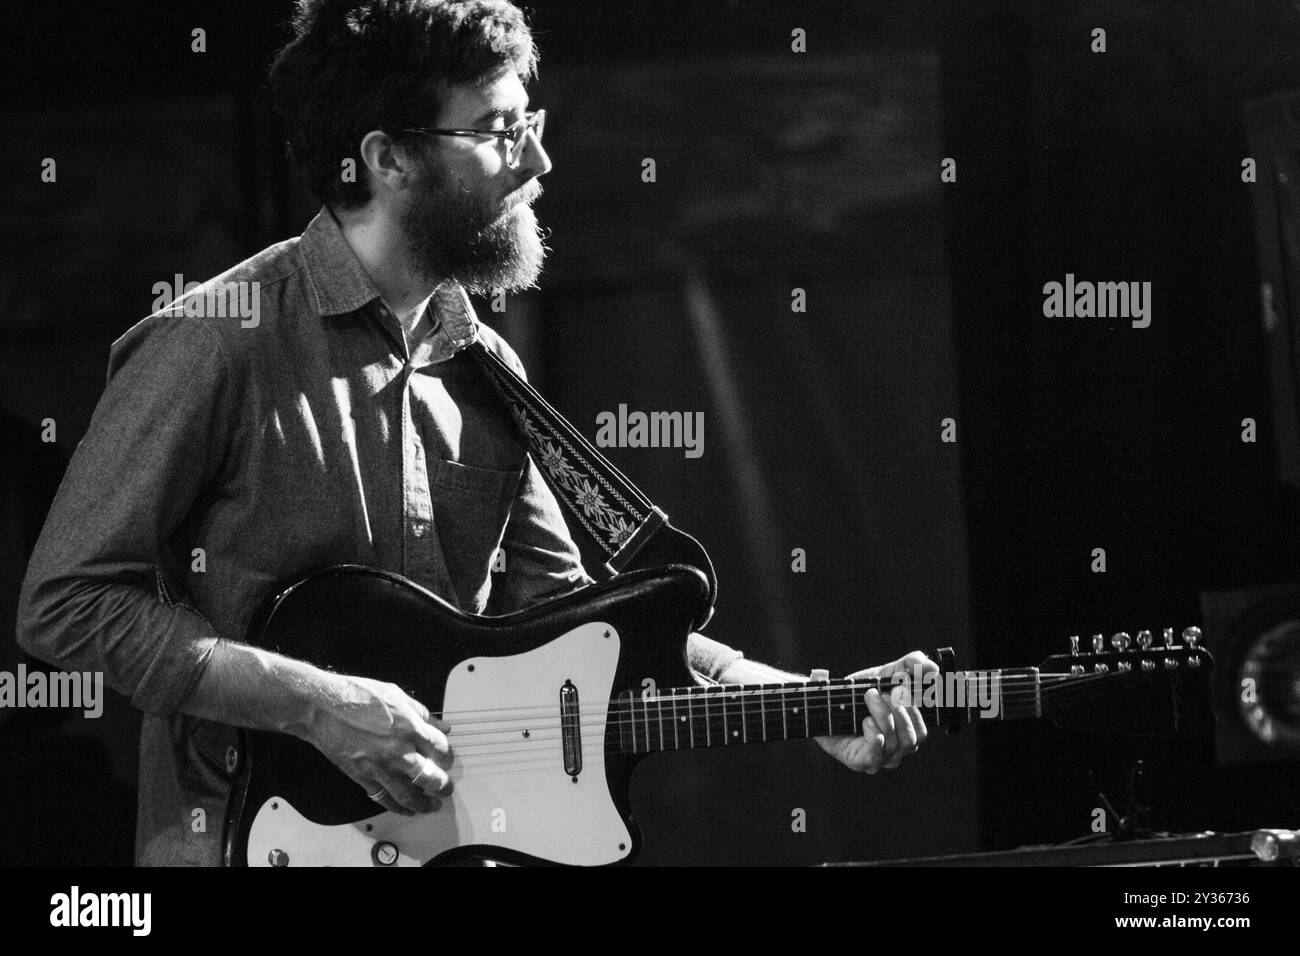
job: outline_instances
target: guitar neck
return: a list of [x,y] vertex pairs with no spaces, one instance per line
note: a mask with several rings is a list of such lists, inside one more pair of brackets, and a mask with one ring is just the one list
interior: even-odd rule
[[[861,733],[862,721],[870,714],[864,695],[873,688],[885,696],[905,685],[897,677],[775,684],[681,687],[635,695],[629,691],[617,698],[611,715],[618,723],[618,751],[627,754]],[[981,717],[1002,720],[1042,717],[1042,688],[1038,668],[948,672],[920,683],[906,683],[911,702],[935,725],[968,722]]]

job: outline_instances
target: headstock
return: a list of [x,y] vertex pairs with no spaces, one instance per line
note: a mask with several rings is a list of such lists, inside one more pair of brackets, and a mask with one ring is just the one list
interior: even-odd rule
[[1063,728],[1142,736],[1209,732],[1213,724],[1209,698],[1209,674],[1215,661],[1202,644],[1202,630],[1195,626],[1184,628],[1177,642],[1173,628],[1163,629],[1158,640],[1149,630],[1140,630],[1132,637],[1126,632],[1115,633],[1108,641],[1097,633],[1084,645],[1078,636],[1070,637],[1070,652],[1049,657],[1040,665],[1043,713]]
[[1119,632],[1110,637],[1108,650],[1106,638],[1100,633],[1092,635],[1087,645],[1081,647],[1080,636],[1070,636],[1070,653],[1050,656],[1039,666],[1043,674],[1066,674],[1075,676],[1135,673],[1148,674],[1163,672],[1208,670],[1213,664],[1213,658],[1202,645],[1202,633],[1200,627],[1190,626],[1181,632],[1182,644],[1175,643],[1174,628],[1165,628],[1158,642],[1150,630],[1139,630],[1133,638],[1126,632]]

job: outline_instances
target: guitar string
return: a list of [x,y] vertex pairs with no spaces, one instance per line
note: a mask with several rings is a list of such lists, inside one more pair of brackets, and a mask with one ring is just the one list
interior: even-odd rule
[[[562,742],[565,735],[563,729],[551,727],[530,735],[531,745],[527,747],[511,746],[516,742],[509,740],[502,740],[457,746],[453,743],[453,753],[466,757],[509,756],[516,754],[527,754],[531,757],[537,757],[537,745],[543,743]],[[640,748],[642,735],[638,730],[639,721],[599,719],[589,724],[598,728],[614,726],[621,730],[629,724],[633,724],[632,744],[634,748]],[[746,733],[750,730],[747,723],[727,733],[730,728],[718,728],[722,738],[740,743],[749,742],[747,737],[738,738],[737,734]],[[815,729],[816,719],[805,720],[805,728],[803,736],[831,736],[835,735],[833,726],[828,722],[826,732],[822,733]],[[648,752],[668,750],[666,746],[654,747],[649,745],[652,738],[658,740],[662,743],[667,741],[669,735],[662,727],[659,733],[650,736],[648,723],[645,732]],[[712,740],[717,715],[711,715],[705,736],[706,740]],[[600,741],[590,739],[595,735],[588,735],[588,739],[593,744],[597,745],[595,749],[604,751]],[[825,712],[819,712],[818,719],[827,720]],[[681,736],[679,731],[674,744],[680,742]],[[549,762],[553,762],[554,756],[545,759]],[[670,749],[683,749],[676,745]],[[764,714],[770,714],[774,711],[768,710]],[[788,736],[783,729],[783,736]],[[455,732],[451,735],[455,740]],[[584,749],[588,741],[584,741]]]
[[[652,717],[651,708],[672,711],[674,702],[686,702],[688,711],[701,709],[698,702],[705,701],[704,708],[712,712],[722,702],[730,709],[741,703],[757,702],[768,712],[787,710],[796,714],[800,707],[768,706],[772,698],[781,696],[787,691],[779,688],[743,691],[720,691],[685,695],[629,698],[625,697],[615,698],[613,708],[608,703],[578,708],[579,719],[594,716],[602,718],[615,709],[624,715],[625,722],[640,722]],[[512,724],[534,717],[547,720],[561,716],[558,704],[525,707],[470,710],[435,713],[451,722],[453,733],[459,728],[482,727],[495,723]],[[841,686],[800,695],[797,688],[793,689],[794,697],[785,699],[797,704],[801,696],[807,698],[808,709],[820,710],[827,702],[843,707],[846,701],[855,705],[860,696],[859,689]],[[999,700],[1016,702],[1036,696],[1040,691],[1045,694],[1067,689],[1057,684],[1037,682],[1026,678],[1027,687],[1008,686],[1004,683],[1000,689]],[[1091,674],[1087,675],[1055,675],[1075,686],[1120,674]],[[496,714],[501,716],[487,719],[463,720],[461,714]],[[967,700],[978,700],[977,691],[972,687],[967,694]],[[934,704],[926,705],[914,702],[910,705],[934,710]],[[638,712],[634,715],[628,711],[634,705]],[[714,702],[712,698],[725,698]]]
[[[774,695],[805,692],[809,694],[841,693],[846,691],[852,695],[871,689],[889,693],[908,682],[885,678],[861,678],[850,681],[815,682],[762,685],[720,684],[705,689],[697,686],[669,689],[686,691],[682,695],[660,694],[652,698],[638,697],[641,701],[679,701],[702,700],[708,697],[741,695],[745,696]],[[1135,676],[1169,672],[1167,668],[1149,672],[1139,671],[1089,672],[1081,675],[1054,673],[1025,674],[1021,673],[1002,673],[996,669],[981,671],[955,671],[941,676],[935,681],[946,684],[950,674],[954,685],[989,682],[996,676],[1002,691],[1024,684],[1046,688],[1053,683],[1076,683],[1093,678],[1117,677],[1131,674]],[[453,711],[457,714],[521,714],[531,710],[545,715],[554,712],[556,705],[546,704],[522,708],[484,708]],[[442,716],[445,711],[430,711],[436,716]]]
[[[480,772],[489,767],[502,767],[501,772],[518,772],[532,762],[540,768],[554,767],[556,758],[554,754],[548,755],[537,754],[536,742],[559,742],[563,740],[564,733],[562,728],[557,731],[540,731],[532,746],[526,748],[510,747],[510,741],[496,741],[488,743],[462,745],[458,748],[454,747],[452,751],[464,758],[463,765],[472,764]],[[1043,688],[1043,696],[1060,697],[1053,691],[1072,690],[1093,690],[1093,688],[1079,688],[1079,684],[1096,682],[1100,679],[1111,675],[1095,673],[1091,675],[1059,675],[1065,678],[1074,678],[1069,685]],[[610,722],[621,728],[629,723],[633,723],[633,754],[637,753],[640,746],[640,735],[635,733],[636,725],[643,721],[639,717],[628,719],[626,708],[616,708],[619,712],[617,721],[608,721],[609,711],[605,710],[599,716],[597,723],[607,726]],[[656,750],[666,751],[667,734],[663,732],[662,723],[658,721],[661,725],[658,736],[661,746],[657,748],[652,747],[647,723],[646,753]],[[595,735],[590,735],[584,743],[584,759],[588,759],[585,752],[589,750],[603,755],[604,743],[590,738]],[[811,709],[805,708],[805,733],[809,736],[829,736],[834,728],[828,723],[828,734],[818,734],[812,731],[812,725],[808,715]],[[738,692],[725,695],[733,698],[740,693],[754,696],[778,692],[787,688],[778,687],[765,690]],[[837,689],[842,692],[850,689],[856,699],[857,689],[848,685],[827,687],[828,696],[833,695]],[[738,730],[727,737],[723,728],[723,738],[741,744],[749,742],[747,736],[737,739]],[[712,727],[706,717],[706,739],[711,740]],[[785,708],[771,709],[764,707],[760,713],[766,715]],[[674,749],[679,749],[680,737],[680,733],[674,740]],[[713,692],[710,696],[719,696],[719,692]],[[747,725],[742,724],[743,730],[748,731]],[[507,758],[491,760],[485,758]],[[662,698],[670,701],[675,698]],[[554,707],[549,711],[554,714]],[[528,754],[523,757],[519,754]]]
[[[810,713],[824,713],[827,704],[843,709],[847,706],[857,706],[858,693],[842,690],[809,694],[805,707],[786,707],[778,701],[762,700],[763,695],[777,696],[777,692],[728,692],[693,696],[691,700],[722,696],[729,718],[738,703],[751,703],[745,713],[733,715],[738,719],[755,713],[754,704],[760,714],[782,713],[798,714],[802,708]],[[606,723],[611,713],[616,715],[620,724],[641,724],[649,721],[662,722],[666,713],[673,720],[674,702],[689,699],[685,697],[638,698],[631,706],[626,698],[616,699],[615,706],[581,707],[577,715],[579,726],[590,726],[593,718]],[[534,717],[547,721],[562,717],[556,705],[493,711],[504,716],[496,719],[452,722],[452,733],[463,737],[477,734],[510,733],[515,727],[481,730],[471,730],[492,725],[518,725]],[[997,698],[1004,703],[1017,704],[1040,695],[1059,700],[1062,691],[1112,675],[1076,675],[1069,687],[1045,686],[1037,689],[1003,690]],[[679,718],[689,720],[694,712],[702,709],[708,712],[695,714],[696,720],[722,717],[715,702],[703,708],[695,707]],[[954,705],[957,709],[980,707],[977,692],[971,689],[966,706]],[[935,704],[925,704],[923,700],[909,705],[934,711]],[[630,712],[633,705],[637,713]]]
[[[815,693],[826,693],[826,687],[833,692],[847,691],[851,693],[866,692],[873,688],[878,689],[900,687],[901,682],[874,682],[865,679],[852,683],[731,684],[717,684],[709,688],[689,687],[668,689],[679,689],[686,692],[676,696],[676,700],[701,700],[706,697],[728,695],[732,693],[744,693],[748,695],[786,693],[799,693],[804,688],[820,688]],[[1084,679],[1093,674],[1043,674],[1037,675],[1016,674],[1000,677],[1001,686],[1018,683],[1031,684]],[[482,708],[478,709],[455,711],[462,714],[501,713],[509,708]],[[953,671],[954,675],[961,674],[977,679],[982,675],[990,675],[993,671]],[[554,710],[554,704],[536,705],[538,710]],[[673,695],[658,695],[654,699],[673,700]],[[730,688],[743,688],[732,692]]]
[[[517,774],[529,769],[555,771],[557,754],[538,754],[535,747],[526,749],[489,750],[465,753],[460,767],[462,771],[473,770],[475,778],[493,776]],[[583,752],[584,766],[589,768],[593,763],[601,761],[608,755],[602,741],[591,739],[583,742]],[[616,755],[630,756],[684,749],[678,746],[662,746],[658,748],[648,746],[644,752],[636,748],[630,755],[625,751],[614,751]],[[734,735],[729,738],[735,745],[760,742],[744,738],[737,739]],[[558,742],[563,738],[561,734],[550,739]],[[634,748],[640,747],[640,740],[634,740]],[[664,733],[661,743],[666,744],[667,737]],[[812,734],[809,736],[826,736],[831,734]]]
[[[900,684],[885,684],[868,683],[817,685],[717,685],[717,690],[703,690],[695,688],[685,688],[689,693],[677,695],[658,695],[652,698],[636,697],[638,701],[686,702],[718,697],[734,698],[737,694],[745,697],[776,696],[786,693],[797,695],[802,693],[805,686],[818,690],[809,689],[805,696],[821,698],[828,693],[835,695],[847,694],[854,698],[869,689],[892,690]],[[1071,675],[1051,674],[1035,678],[1024,674],[1001,679],[999,683],[1003,693],[1015,692],[1020,685],[1039,686],[1062,681],[1078,681],[1094,675]],[[451,711],[452,715],[487,714],[502,714],[513,715],[533,712],[544,716],[554,713],[558,704],[543,704],[517,708],[483,708]],[[436,716],[442,717],[446,711],[431,711]],[[731,687],[750,689],[727,690]],[[580,712],[591,712],[590,708],[584,711],[580,706]],[[630,698],[620,697],[613,700],[625,700]]]
[[[571,719],[569,724],[581,729],[604,726],[641,728],[656,724],[720,723],[725,717],[719,709],[711,708],[707,714],[697,707],[694,713],[673,713],[670,707],[661,714],[652,709],[647,713],[630,714],[625,706],[603,710],[587,710],[575,721]],[[548,732],[564,735],[563,717],[553,711],[542,716],[540,728],[534,730],[535,721],[528,717],[506,718],[494,721],[453,723],[449,736],[453,739],[513,734],[527,730],[531,739]],[[744,714],[730,708],[725,715],[726,722],[745,724],[766,720],[777,720],[785,713],[787,723],[825,720],[827,710],[824,701],[805,708],[759,705],[745,708]],[[832,703],[832,712],[843,714],[862,707],[862,720],[871,715],[865,704],[858,705],[855,697],[851,702],[844,698]],[[1010,706],[1035,700],[1037,696],[1031,692],[1001,696],[1001,703]],[[987,708],[972,698],[967,705],[954,705],[954,709],[983,710]],[[912,704],[917,710],[934,711],[935,705]]]

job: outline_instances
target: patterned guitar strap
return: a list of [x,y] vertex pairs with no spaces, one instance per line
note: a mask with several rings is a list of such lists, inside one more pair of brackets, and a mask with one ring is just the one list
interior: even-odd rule
[[476,361],[510,412],[546,482],[571,517],[606,557],[604,569],[612,576],[628,570],[676,563],[694,566],[708,579],[709,593],[708,608],[693,626],[701,630],[711,618],[716,597],[716,577],[709,555],[695,538],[672,526],[666,515],[507,363],[478,338],[472,307],[461,291],[462,306],[471,318],[471,332],[453,343]]

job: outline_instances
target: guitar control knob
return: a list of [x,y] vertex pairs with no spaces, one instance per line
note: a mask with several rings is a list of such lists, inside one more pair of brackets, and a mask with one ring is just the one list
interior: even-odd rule
[[1109,666],[1104,663],[1098,663],[1094,665],[1094,672],[1101,674],[1105,674],[1109,672]]
[[398,849],[396,845],[387,841],[381,841],[376,843],[372,849],[372,857],[375,863],[380,866],[392,866],[398,861],[399,855]]
[[1093,635],[1091,639],[1092,647],[1094,653],[1100,653],[1104,651],[1105,644],[1103,635],[1099,633]]
[[1174,630],[1171,628],[1165,628],[1162,633],[1163,633],[1164,646],[1171,649],[1174,645]]
[[1178,667],[1176,659],[1166,657],[1163,662],[1165,668],[1168,670],[1174,670]]
[[1079,664],[1071,665],[1070,671],[1071,675],[1077,676],[1085,673],[1085,669],[1083,665]]
[[273,867],[285,867],[289,865],[289,855],[281,849],[277,848],[270,851],[268,855],[268,862]]
[[1122,652],[1126,651],[1131,644],[1131,640],[1130,635],[1126,632],[1118,632],[1111,637],[1111,645],[1114,650]]
[[1118,661],[1116,667],[1118,672],[1130,672],[1132,669],[1132,664],[1128,661]]
[[1136,639],[1139,648],[1143,650],[1148,650],[1152,647],[1153,640],[1151,632],[1145,629],[1137,632]]
[[1182,637],[1185,644],[1190,648],[1195,648],[1200,645],[1202,638],[1202,632],[1199,627],[1192,626],[1185,628],[1182,632]]
[[1197,656],[1191,656],[1188,660],[1188,666],[1191,668],[1199,668],[1201,665],[1201,659]]
[[1151,672],[1155,670],[1155,663],[1150,660],[1143,660],[1141,663],[1141,668],[1143,672]]

